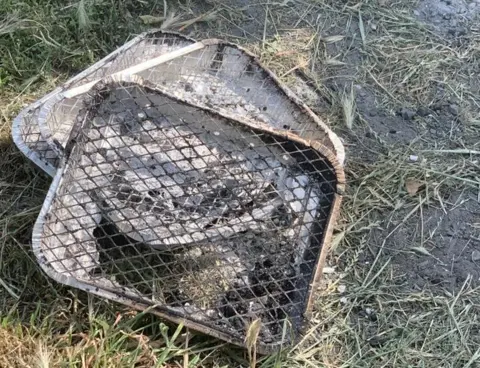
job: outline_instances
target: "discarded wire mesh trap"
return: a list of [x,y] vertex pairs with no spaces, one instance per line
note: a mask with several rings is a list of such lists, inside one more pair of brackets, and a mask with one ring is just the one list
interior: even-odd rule
[[14,121],[13,134],[15,143],[30,159],[53,177],[58,165],[58,154],[55,150],[54,139],[64,146],[66,137],[70,134],[73,124],[72,116],[76,116],[83,103],[84,93],[99,79],[116,73],[126,75],[137,74],[149,82],[189,102],[215,111],[219,110],[231,117],[242,115],[269,124],[274,127],[294,132],[305,138],[319,140],[334,153],[342,165],[344,157],[343,147],[337,136],[267,69],[263,67],[253,55],[236,45],[216,40],[209,40],[198,42],[192,39],[172,32],[152,31],[140,35],[69,81],[64,85],[25,109]]
[[[250,324],[259,318],[262,322],[258,342],[259,350],[265,352],[293,342],[301,329],[304,316],[311,308],[312,294],[324,259],[339,205],[343,181],[343,170],[335,155],[319,141],[305,139],[284,129],[276,129],[257,116],[248,116],[243,110],[235,119],[229,109],[211,110],[206,103],[184,94],[180,95],[141,78],[124,76],[103,80],[82,96],[82,103],[73,119],[74,124],[69,135],[53,141],[62,160],[34,230],[33,249],[44,270],[58,281],[140,309],[152,307],[152,312],[175,322],[183,321],[188,326],[242,346]],[[56,99],[56,104],[63,104],[63,99]]]

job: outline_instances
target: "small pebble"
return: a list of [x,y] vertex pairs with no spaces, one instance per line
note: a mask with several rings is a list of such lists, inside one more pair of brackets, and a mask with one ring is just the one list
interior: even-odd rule
[[402,108],[400,111],[400,114],[404,120],[411,120],[415,117],[416,113],[416,112],[410,109],[406,108]]
[[324,267],[323,269],[323,273],[326,274],[333,274],[335,271],[336,270],[332,267]]
[[409,158],[410,161],[413,162],[417,162],[418,160],[418,156],[414,155],[410,155]]
[[341,304],[346,304],[348,303],[348,299],[345,297],[341,297],[339,301],[340,301]]
[[476,250],[472,252],[472,261],[474,261],[475,262],[480,260],[480,252]]
[[[288,236],[286,237],[290,237],[290,238],[295,236],[295,230],[291,229],[289,230],[288,230],[286,235]],[[323,271],[324,273],[328,273],[329,272],[325,272],[325,267]]]
[[97,127],[101,127],[105,125],[106,123],[104,119],[100,117],[94,117],[93,122],[93,126]]
[[367,340],[369,344],[373,347],[378,347],[384,344],[388,339],[385,335],[381,336],[374,336],[370,338]]
[[346,290],[346,285],[341,284],[341,285],[338,286],[337,291],[340,293],[344,293]]
[[413,13],[414,15],[418,17],[419,15],[420,17],[420,12],[418,10],[414,10]]
[[450,104],[452,105],[449,105],[448,110],[452,115],[458,115],[459,111],[459,109],[458,105],[454,104]]
[[213,318],[217,316],[217,312],[216,311],[211,309],[207,309],[205,312],[205,313],[209,318]]
[[376,30],[377,28],[377,26],[374,22],[373,24],[372,22],[371,27],[372,30]]
[[424,107],[419,107],[417,111],[417,115],[424,117],[429,115],[430,114],[430,110],[428,108]]

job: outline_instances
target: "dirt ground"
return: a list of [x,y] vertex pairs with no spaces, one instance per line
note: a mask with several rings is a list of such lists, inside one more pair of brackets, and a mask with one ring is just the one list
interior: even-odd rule
[[[361,5],[348,2],[342,6],[333,2],[324,2],[317,13],[304,2],[304,8],[293,13],[269,10],[246,1],[227,1],[232,8],[249,5],[243,13],[247,20],[212,33],[205,31],[209,36],[228,37],[234,40],[259,40],[263,44],[256,50],[267,64],[285,78],[286,83],[329,123],[344,141],[347,155],[346,166],[349,187],[320,298],[330,295],[333,287],[347,311],[347,319],[361,331],[359,338],[374,350],[401,347],[409,333],[428,340],[429,330],[418,326],[410,331],[401,325],[426,312],[420,306],[428,294],[433,301],[438,297],[457,297],[467,290],[473,298],[480,283],[480,163],[478,159],[480,98],[479,27],[480,1],[445,0],[409,1],[378,0]],[[418,349],[414,344],[407,349],[413,356],[396,359],[379,358],[367,359],[372,350],[359,348],[366,355],[351,366],[414,366],[420,363],[433,366],[442,360],[436,347],[429,362],[413,357]],[[351,89],[355,97],[355,119],[351,129],[344,125],[343,98]],[[465,360],[449,358],[451,366],[467,366],[474,355],[469,349]],[[296,42],[300,52],[293,57],[277,58],[291,48],[288,42]],[[312,27],[316,36],[325,40],[310,49]],[[328,314],[323,311],[326,302],[318,301],[319,315],[328,320]],[[316,325],[316,334],[328,332],[330,327]],[[450,341],[437,337],[448,347]],[[306,56],[300,45],[307,45]],[[395,317],[396,312],[403,314],[403,318]],[[365,288],[374,289],[363,295]]]
[[[410,161],[405,157],[405,166],[420,166],[430,159],[421,154],[427,150],[445,151],[479,147],[478,129],[471,126],[469,120],[479,112],[480,94],[480,64],[458,65],[457,73],[464,89],[460,95],[453,86],[436,80],[423,80],[422,76],[412,72],[412,79],[421,79],[412,94],[408,93],[409,86],[402,82],[390,89],[379,83],[371,73],[371,78],[364,78],[367,54],[362,48],[361,26],[348,15],[332,17],[328,11],[323,13],[308,12],[306,6],[302,21],[308,24],[317,24],[324,38],[334,35],[345,35],[341,41],[323,45],[322,53],[340,56],[343,66],[321,69],[319,75],[310,74],[311,80],[302,73],[287,81],[292,89],[304,98],[321,117],[327,117],[345,143],[347,155],[346,169],[350,176],[350,195],[354,194],[358,182],[353,174],[358,165],[373,165],[390,152],[409,152],[418,158]],[[474,188],[465,188],[461,182],[440,190],[435,194],[428,193],[430,179],[426,177],[418,180],[422,184],[417,194],[422,204],[422,211],[404,218],[412,210],[403,199],[393,198],[398,201],[393,212],[376,211],[375,227],[368,236],[368,250],[358,260],[368,265],[381,251],[381,262],[389,258],[404,287],[414,289],[446,287],[452,294],[471,276],[473,285],[480,283],[479,265],[480,259],[480,209],[478,184],[479,175],[474,173],[471,180]],[[480,1],[447,0],[443,1],[431,0],[410,3],[402,1],[378,0],[380,7],[402,7],[405,16],[418,21],[423,33],[448,47],[456,47],[460,53],[479,43],[472,39],[472,32],[478,31],[478,17],[480,13]],[[246,7],[243,14],[249,19],[216,32],[196,30],[195,34],[235,39],[240,36],[252,40],[278,36],[278,28],[285,28],[287,35],[294,28],[305,30],[298,24],[298,14],[285,14],[273,28],[265,26],[265,11],[263,6],[256,6],[254,1],[226,1],[231,8]],[[357,114],[356,122],[351,130],[345,130],[335,97],[350,86],[354,87]],[[380,33],[384,19],[379,15],[366,12],[363,18],[364,37],[368,40],[371,34]],[[440,160],[454,164],[467,158],[439,152]],[[474,172],[479,168],[476,156],[469,163]],[[401,33],[408,32],[408,24],[399,24],[397,30]],[[395,60],[385,60],[393,65],[372,66],[395,69]],[[467,80],[460,74],[463,69],[471,69]],[[407,177],[403,177],[397,186],[401,186]],[[355,10],[361,6],[352,5]],[[419,251],[409,251],[421,247]],[[421,64],[428,61],[418,60]]]
[[[363,2],[330,0],[288,0],[282,1],[224,0],[186,1],[166,3],[183,20],[208,15],[208,21],[197,21],[187,27],[173,23],[169,28],[197,38],[216,37],[239,43],[252,50],[342,138],[346,151],[347,190],[313,314],[301,343],[278,360],[263,360],[258,365],[264,367],[478,367],[480,360],[479,314],[480,294],[480,0],[367,0]],[[12,157],[10,167],[22,166],[22,173],[3,170],[1,183],[15,182],[20,174],[31,196],[13,200],[15,211],[23,211],[25,224],[11,236],[15,244],[29,245],[28,229],[34,220],[46,186],[45,178],[29,167],[21,156],[12,156],[15,150],[9,140],[2,150]],[[246,366],[246,362],[220,347],[199,366]],[[1,268],[0,279],[14,285],[22,283],[12,277],[21,262],[13,257]],[[25,288],[20,301],[5,298],[1,306],[26,305],[36,299],[34,283]],[[62,316],[65,332],[75,309],[69,306]],[[163,13],[162,2],[155,2],[150,11],[155,16]],[[77,303],[71,291],[61,291]]]

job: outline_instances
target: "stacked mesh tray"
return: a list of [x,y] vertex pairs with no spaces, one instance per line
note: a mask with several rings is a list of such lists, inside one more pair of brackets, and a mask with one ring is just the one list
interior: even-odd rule
[[336,135],[251,54],[235,45],[216,40],[195,41],[178,34],[155,31],[142,34],[20,113],[14,122],[13,136],[17,146],[35,163],[54,178],[34,229],[33,248],[39,263],[45,272],[57,281],[139,309],[149,308],[156,315],[242,346],[252,321],[261,320],[261,327],[257,343],[259,351],[268,352],[293,343],[301,332],[304,319],[311,309],[314,292],[328,248],[344,185],[343,147]]

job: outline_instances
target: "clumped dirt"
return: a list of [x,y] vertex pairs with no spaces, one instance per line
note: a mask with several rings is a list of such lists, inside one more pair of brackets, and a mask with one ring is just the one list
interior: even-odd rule
[[[385,243],[382,251],[385,259],[391,258],[397,275],[396,282],[399,286],[421,291],[425,286],[438,291],[442,289],[452,292],[459,289],[470,276],[474,285],[480,285],[480,210],[477,194],[472,192],[455,192],[445,194],[443,208],[438,204],[425,207],[421,218],[412,217],[399,227]],[[399,210],[389,221],[390,225],[383,231],[374,231],[371,239],[374,246],[382,244],[386,234],[393,230],[411,209]],[[367,267],[372,262],[372,258],[367,253],[358,260]]]
[[414,121],[415,110],[406,109],[399,109],[396,114],[385,110],[379,107],[371,90],[368,86],[364,87],[356,85],[356,100],[357,110],[362,117],[368,122],[369,128],[363,128],[363,133],[367,139],[371,139],[375,137],[389,144],[408,144],[418,136],[420,132],[418,125]]
[[359,135],[364,135],[366,140],[374,138],[388,146],[407,146],[413,142],[422,140],[423,149],[435,148],[440,140],[447,148],[454,149],[460,147],[459,142],[466,144],[475,144],[476,140],[466,129],[467,125],[461,115],[461,109],[455,98],[446,98],[439,93],[436,102],[426,106],[421,105],[412,107],[399,106],[395,111],[389,111],[379,106],[375,96],[370,86],[364,86],[356,85],[356,99],[357,111],[369,126],[361,125],[354,128]]

